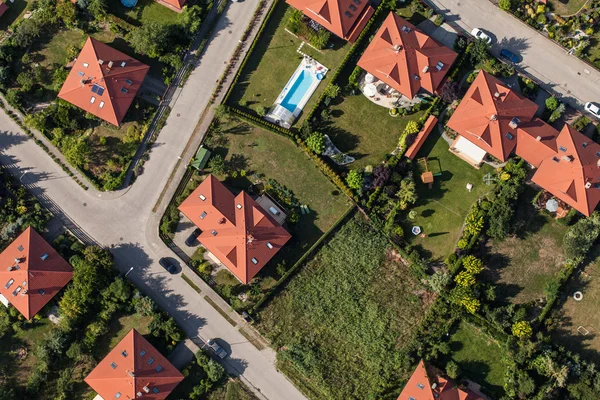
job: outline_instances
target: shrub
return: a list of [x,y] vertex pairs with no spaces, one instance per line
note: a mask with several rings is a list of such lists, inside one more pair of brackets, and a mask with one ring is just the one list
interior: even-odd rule
[[479,72],[480,71],[472,71],[468,76],[466,80],[467,83],[473,83],[476,77],[478,76]]
[[474,275],[478,274],[483,271],[483,264],[482,260],[472,255],[469,255],[463,259],[463,267],[464,265],[466,271]]
[[211,157],[211,158],[208,163],[208,165],[211,169],[212,173],[221,175],[226,173],[227,167],[226,169],[226,164],[223,158],[220,154],[216,154]]
[[324,95],[333,99],[337,97],[340,93],[340,88],[339,86],[332,83],[325,88]]
[[586,255],[600,234],[600,213],[594,212],[590,217],[582,219],[569,228],[563,239],[563,245],[566,257],[575,264],[580,263]]
[[348,82],[350,88],[353,89],[358,89],[359,85],[359,78],[363,71],[360,67],[356,66],[349,77]]
[[459,365],[455,362],[451,360],[446,365],[446,374],[452,379],[456,379],[460,376],[461,372]]
[[559,103],[556,97],[554,96],[552,96],[545,100],[545,102],[546,108],[550,111],[554,111],[558,107]]
[[350,171],[349,172],[346,178],[346,181],[348,185],[351,189],[358,190],[362,188],[363,184],[363,176],[362,171],[354,169]]
[[404,130],[404,134],[407,135],[414,134],[418,133],[420,129],[416,121],[409,121],[406,126]]
[[503,10],[506,11],[510,11],[512,6],[511,1],[512,0],[499,0],[498,6]]
[[476,282],[474,275],[467,271],[462,271],[457,275],[456,275],[454,279],[457,284],[458,285],[464,287],[469,287],[473,286]]
[[523,339],[528,338],[532,335],[533,331],[531,325],[526,321],[521,321],[514,323],[512,327],[512,334],[516,337],[520,339]]
[[439,294],[443,292],[448,285],[449,285],[451,281],[451,277],[449,273],[441,270],[437,270],[427,281],[427,283],[434,292]]
[[549,121],[550,123],[554,122],[560,118],[561,118],[566,108],[564,103],[560,103],[556,109],[554,110],[550,116]]
[[325,142],[323,133],[318,132],[312,132],[306,141],[306,145],[314,152],[317,154],[322,154],[324,150],[325,146]]
[[578,117],[574,123],[573,124],[573,128],[580,132],[584,130],[587,125],[591,122],[589,118],[583,115],[579,117]]

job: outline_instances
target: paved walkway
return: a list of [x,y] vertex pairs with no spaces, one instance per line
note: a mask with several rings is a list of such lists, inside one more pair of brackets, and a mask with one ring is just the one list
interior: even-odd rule
[[469,32],[476,27],[482,29],[493,38],[492,52],[495,56],[499,56],[500,50],[506,48],[522,56],[523,60],[516,68],[521,72],[531,76],[541,83],[543,88],[562,97],[568,104],[582,111],[584,102],[600,102],[600,72],[577,58],[566,53],[565,49],[558,45],[510,14],[503,11],[487,0],[425,0],[437,10],[444,15],[446,21],[460,29]]
[[[152,147],[143,173],[128,190],[110,194],[83,190],[32,140],[4,113],[0,113],[0,160],[16,177],[22,177],[22,183],[70,229],[86,242],[100,244],[111,249],[118,267],[123,273],[134,267],[128,277],[140,290],[154,299],[158,305],[174,317],[194,343],[200,345],[209,338],[219,338],[229,345],[230,356],[222,362],[228,371],[242,380],[260,399],[305,399],[302,394],[275,368],[273,349],[260,350],[238,331],[245,326],[220,297],[181,262],[181,270],[194,280],[202,293],[199,293],[184,281],[180,273],[169,275],[157,262],[162,257],[174,257],[174,253],[158,239],[158,223],[161,213],[183,173],[189,158],[204,135],[211,113],[202,111],[207,108],[215,83],[219,79],[252,18],[258,4],[257,0],[247,0],[240,3],[230,3],[219,20],[206,48],[183,89],[177,93],[169,118]],[[260,23],[253,25],[256,32]]]

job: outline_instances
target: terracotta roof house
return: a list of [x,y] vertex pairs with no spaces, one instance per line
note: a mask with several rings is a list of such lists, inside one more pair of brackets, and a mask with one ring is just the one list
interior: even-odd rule
[[442,376],[431,368],[428,369],[422,360],[421,360],[397,400],[483,400],[482,398],[469,390],[458,387],[453,381]]
[[354,43],[366,25],[373,14],[375,10],[369,4],[367,0],[285,0],[289,5],[302,12],[308,17],[316,22],[337,36],[350,42]]
[[85,382],[105,400],[114,399],[134,399],[161,400],[166,398],[184,378],[182,374],[137,331],[133,328],[110,352],[85,379]]
[[0,255],[0,301],[6,305],[10,302],[23,316],[29,320],[45,306],[73,277],[73,270],[69,263],[62,258],[33,228],[29,227],[14,240]]
[[58,97],[114,125],[119,126],[140,88],[149,69],[148,66],[124,54],[101,42],[89,37],[80,53],[60,91]]
[[402,18],[392,11],[382,25],[358,62],[359,66],[396,90],[411,99],[421,90],[434,94],[457,57],[457,53],[436,41]]
[[185,4],[185,0],[157,0],[157,2],[167,7],[172,9],[177,12],[181,12]]
[[1,16],[7,11],[9,7],[8,6],[5,2],[1,2],[0,5],[0,16]]
[[516,127],[533,120],[538,107],[535,103],[523,97],[504,85],[501,81],[482,70],[477,76],[448,122],[447,126],[477,146],[501,161],[506,161],[516,146]]
[[[585,136],[566,124],[560,132],[534,116],[538,106],[504,86],[500,81],[485,72],[481,71],[446,125],[460,134],[451,147],[452,151],[474,164],[480,163],[487,152],[505,162],[513,152],[537,169],[530,180],[588,217],[600,201],[600,145]],[[464,141],[480,150],[481,158],[472,156],[475,150],[467,148]]]
[[179,206],[179,210],[197,226],[203,231],[197,239],[212,253],[244,284],[248,283],[262,268],[285,244],[292,236],[266,212],[259,204],[243,191],[235,197],[220,181],[210,174],[187,199]]

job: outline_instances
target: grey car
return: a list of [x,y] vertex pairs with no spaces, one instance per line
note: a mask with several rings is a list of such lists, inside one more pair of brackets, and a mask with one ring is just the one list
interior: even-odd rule
[[221,347],[216,343],[214,339],[211,339],[207,341],[208,345],[219,358],[223,359],[227,357],[228,353]]

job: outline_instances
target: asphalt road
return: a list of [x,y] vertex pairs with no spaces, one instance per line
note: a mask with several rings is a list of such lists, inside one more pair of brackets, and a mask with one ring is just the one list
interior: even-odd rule
[[215,83],[221,76],[229,59],[248,25],[257,5],[257,0],[247,0],[240,3],[231,3],[219,20],[217,27],[199,63],[178,96],[166,124],[153,147],[143,173],[129,189],[121,192],[106,194],[81,189],[44,151],[23,133],[4,113],[0,113],[0,162],[5,165],[46,205],[64,220],[69,220],[70,229],[80,229],[100,244],[110,248],[121,271],[126,272],[133,268],[128,276],[141,290],[155,299],[159,305],[175,318],[191,338],[221,338],[232,355],[224,361],[224,366],[261,394],[260,398],[293,400],[305,398],[273,365],[274,352],[270,349],[260,351],[243,336],[204,299],[204,294],[199,294],[182,279],[180,274],[170,275],[157,263],[160,257],[175,256],[160,240],[156,228],[157,217],[152,210],[185,148],[210,98]]
[[456,25],[469,33],[474,28],[480,28],[493,39],[492,52],[495,56],[499,56],[500,50],[506,48],[519,55],[524,59],[518,64],[518,69],[531,75],[543,83],[542,86],[549,91],[559,93],[567,103],[582,111],[584,103],[589,101],[600,103],[600,72],[585,63],[574,56],[567,54],[566,50],[516,18],[500,9],[487,0],[426,0],[445,16],[446,21]]

